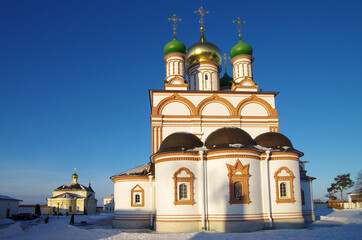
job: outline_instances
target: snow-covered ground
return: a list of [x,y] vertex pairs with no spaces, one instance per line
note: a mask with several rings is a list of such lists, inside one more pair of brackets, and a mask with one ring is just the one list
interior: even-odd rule
[[[264,239],[272,240],[277,239],[281,239],[285,240],[290,239],[319,239],[341,239],[345,240],[358,239],[362,239],[362,210],[352,210],[334,211],[330,209],[321,209],[316,211],[317,221],[306,229],[292,230],[272,230],[247,233],[214,233],[210,232],[188,233],[156,233],[152,231],[135,232],[112,229],[110,225],[109,226],[112,215],[99,215],[75,216],[75,225],[69,225],[70,217],[51,217],[48,224],[44,224],[44,219],[31,221],[18,221],[14,223],[8,220],[0,220],[0,239],[19,239],[23,240],[30,239],[35,240],[40,239],[75,239],[79,240],[86,239],[133,240],[133,239],[148,240],[156,239],[175,240],[187,239],[194,240],[199,240],[203,239],[212,240],[220,240],[253,239],[255,240]],[[81,225],[80,221],[87,221],[87,225]]]

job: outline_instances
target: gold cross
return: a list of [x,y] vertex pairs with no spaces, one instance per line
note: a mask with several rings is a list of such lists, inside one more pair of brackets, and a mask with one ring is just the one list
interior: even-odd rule
[[233,23],[237,23],[238,25],[239,38],[241,41],[241,24],[245,24],[245,21],[241,21],[240,17],[238,17],[237,20],[234,20]]
[[224,54],[224,58],[223,56],[224,60],[224,64],[225,70],[226,73],[227,67],[227,60],[231,58],[226,56],[228,55]]
[[74,173],[76,173],[76,168],[74,168]]
[[203,27],[204,21],[204,17],[206,14],[210,14],[209,13],[208,11],[204,11],[202,6],[200,6],[200,8],[196,11],[194,11],[195,14],[199,14],[200,16],[200,17],[199,24],[200,22],[202,29]]
[[177,22],[179,21],[180,23],[181,19],[176,17],[176,14],[174,14],[172,18],[168,18],[169,21],[173,21],[173,27],[174,33],[174,37],[176,37]]

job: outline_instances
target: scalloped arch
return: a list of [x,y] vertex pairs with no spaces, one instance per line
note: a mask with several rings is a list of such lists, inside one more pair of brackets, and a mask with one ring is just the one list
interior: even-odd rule
[[274,174],[274,178],[278,178],[279,177],[278,175],[284,170],[290,175],[286,177],[294,177],[294,174],[293,173],[288,167],[284,166],[282,167],[280,167]]
[[152,114],[161,115],[163,108],[170,103],[175,102],[183,103],[190,111],[191,116],[192,115],[195,115],[196,111],[195,107],[192,103],[192,102],[185,98],[180,96],[176,93],[171,96],[164,99],[157,105],[157,107],[152,108]]
[[268,116],[277,116],[277,110],[272,108],[270,104],[269,103],[253,94],[252,96],[246,99],[245,99],[241,102],[240,102],[236,108],[235,112],[240,115],[241,115],[241,111],[247,104],[251,103],[255,103],[260,105],[265,108],[268,114]]
[[188,174],[190,178],[194,178],[194,174],[187,168],[183,167],[179,169],[174,173],[173,178],[176,179],[179,174],[183,171],[184,171]]
[[201,113],[205,106],[211,103],[215,102],[223,104],[228,110],[230,115],[231,116],[235,116],[236,114],[235,108],[234,107],[229,101],[224,98],[221,97],[216,94],[214,94],[214,95],[201,101],[196,110],[197,115],[201,115]]

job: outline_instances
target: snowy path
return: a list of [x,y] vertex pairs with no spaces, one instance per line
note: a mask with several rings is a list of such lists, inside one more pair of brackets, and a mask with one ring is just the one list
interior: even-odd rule
[[[227,240],[250,239],[257,240],[266,239],[270,240],[279,239],[285,240],[290,239],[297,240],[314,239],[318,240],[323,239],[352,239],[362,239],[362,210],[348,210],[331,212],[331,210],[319,210],[317,213],[319,220],[305,229],[295,230],[277,230],[263,231],[248,233],[227,233],[229,234],[204,232],[196,233],[137,233],[123,232],[120,230],[108,229],[104,226],[91,225],[92,229],[88,229],[72,226],[67,223],[68,219],[64,217],[59,219],[55,218],[51,219],[49,224],[41,223],[31,227],[26,231],[23,230],[24,223],[18,222],[0,230],[0,239],[15,239],[28,240],[57,239],[73,239],[82,240],[97,239],[120,240],[154,240],[158,239],[165,240],[179,240],[183,239],[196,240]],[[91,223],[103,221],[108,217],[93,217],[89,216],[86,222]],[[84,219],[78,219],[79,221]]]

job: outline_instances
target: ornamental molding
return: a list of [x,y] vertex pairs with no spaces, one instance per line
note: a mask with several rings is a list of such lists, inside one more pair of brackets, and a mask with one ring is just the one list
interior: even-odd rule
[[[281,167],[274,173],[274,177],[276,186],[276,202],[277,204],[282,203],[292,203],[296,202],[295,198],[294,197],[294,190],[293,181],[294,177],[293,173],[290,169],[285,166],[282,167]],[[283,182],[288,182],[289,188],[288,192],[289,194],[285,197],[281,197],[280,194],[280,184]],[[283,170],[286,171],[289,176],[279,176],[279,175]]]
[[[250,175],[248,171],[249,171],[249,168],[250,164],[242,165],[239,159],[235,162],[234,166],[226,163],[227,169],[228,169],[228,173],[227,175],[229,179],[229,204],[248,204],[252,201],[250,201],[249,190],[249,179]],[[236,199],[234,189],[235,191],[235,183],[238,183],[237,182],[241,183],[241,195],[239,199]]]

